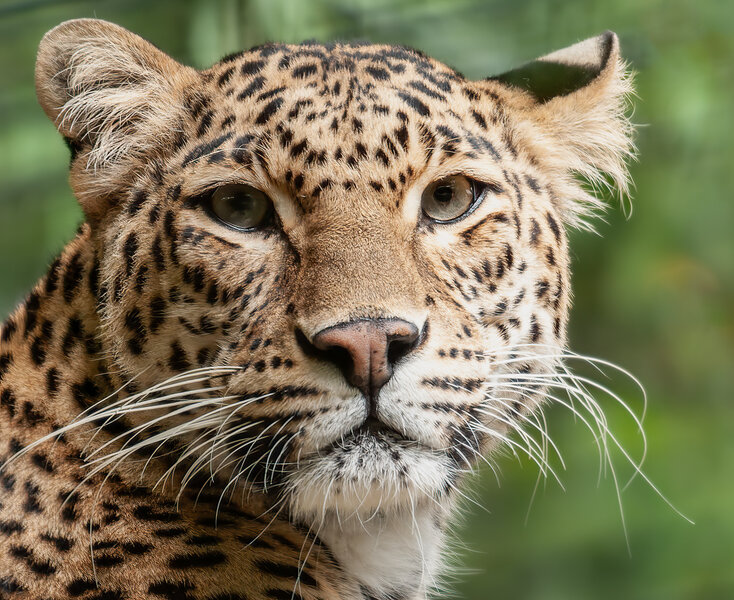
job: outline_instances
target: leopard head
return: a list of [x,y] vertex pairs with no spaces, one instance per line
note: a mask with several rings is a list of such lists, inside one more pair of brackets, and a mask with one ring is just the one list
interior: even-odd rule
[[[102,345],[126,386],[113,406],[126,409],[132,448],[152,454],[161,443],[174,444],[185,482],[201,470],[223,478],[223,483],[284,500],[293,516],[306,519],[326,512],[367,515],[424,504],[447,504],[461,475],[502,444],[543,399],[542,374],[552,372],[565,345],[570,296],[567,227],[582,225],[601,204],[578,179],[627,189],[625,161],[631,154],[630,127],[622,109],[630,87],[613,33],[602,34],[498,77],[474,81],[416,51],[396,46],[347,44],[266,45],[228,57],[203,72],[182,66],[147,42],[117,26],[93,19],[67,22],[46,34],[39,52],[36,81],[40,103],[72,147],[71,184],[85,212],[98,269],[97,311]],[[521,385],[529,373],[542,383]]]

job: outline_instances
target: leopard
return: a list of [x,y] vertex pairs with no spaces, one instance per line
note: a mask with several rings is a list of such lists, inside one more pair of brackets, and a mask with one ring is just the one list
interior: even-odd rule
[[616,35],[608,31],[498,75],[476,81],[416,50],[401,46],[351,42],[270,43],[227,56],[204,71],[183,65],[134,33],[106,21],[80,18],[57,25],[40,42],[35,73],[38,102],[70,147],[70,185],[84,212],[83,224],[26,298],[2,325],[0,343],[0,596],[13,599],[178,600],[420,600],[440,590],[451,534],[472,474],[482,462],[519,445],[517,438],[547,397],[545,380],[566,350],[571,299],[568,231],[593,227],[592,218],[607,206],[602,187],[628,195],[634,144],[628,106],[633,83]]

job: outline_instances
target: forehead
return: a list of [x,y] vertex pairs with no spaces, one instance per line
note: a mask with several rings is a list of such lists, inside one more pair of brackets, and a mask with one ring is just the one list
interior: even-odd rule
[[282,92],[297,90],[320,107],[340,101],[377,102],[395,96],[401,97],[407,106],[426,116],[431,112],[424,99],[446,102],[453,92],[453,86],[466,82],[462,75],[440,63],[413,50],[396,46],[357,44],[340,44],[320,45],[312,44],[292,45],[271,44],[225,58],[211,69],[218,86],[226,89],[226,93],[244,102],[261,99],[263,92],[273,99]]
[[429,166],[474,161],[486,165],[499,162],[508,140],[498,84],[490,81],[470,82],[454,70],[413,50],[396,46],[360,44],[311,44],[293,45],[270,44],[225,58],[203,74],[205,84],[186,101],[193,122],[187,130],[196,129],[196,147],[187,144],[182,166],[205,170],[214,163],[225,168],[236,166],[239,172],[256,171],[267,179],[288,185],[299,196],[317,197],[330,186],[371,188],[375,191],[396,191],[419,171]]

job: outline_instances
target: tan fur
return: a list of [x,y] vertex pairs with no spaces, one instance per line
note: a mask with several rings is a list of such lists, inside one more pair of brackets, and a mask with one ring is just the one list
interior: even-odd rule
[[[440,575],[442,543],[465,471],[494,451],[543,398],[539,390],[506,391],[503,382],[520,373],[549,374],[564,347],[570,292],[565,224],[579,225],[600,203],[584,186],[610,181],[622,194],[629,188],[625,162],[633,152],[623,102],[632,89],[612,33],[538,60],[580,66],[594,75],[586,85],[545,101],[499,80],[472,81],[415,51],[387,46],[268,46],[231,57],[202,72],[182,66],[130,32],[99,20],[65,22],[47,34],[40,46],[35,81],[41,106],[74,148],[70,181],[89,221],[4,326],[0,343],[0,457],[7,460],[0,475],[0,590],[14,598],[225,598],[422,599]],[[396,363],[374,410],[385,431],[365,433],[366,400],[330,360],[308,353],[308,343],[324,328],[362,319],[402,319],[423,333],[418,346]],[[205,194],[227,183],[250,184],[270,196],[278,220],[257,231],[237,231],[210,217]],[[432,223],[421,211],[422,190],[439,179],[460,173],[483,183],[488,191],[474,211],[454,223]]]

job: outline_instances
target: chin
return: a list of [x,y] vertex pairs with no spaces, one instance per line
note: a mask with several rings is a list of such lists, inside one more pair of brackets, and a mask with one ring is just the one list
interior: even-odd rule
[[414,510],[421,505],[439,501],[455,476],[456,469],[445,452],[429,448],[417,442],[409,440],[390,430],[365,427],[341,439],[304,460],[288,475],[286,487],[291,517],[299,521],[313,523],[331,516],[343,519],[354,517],[363,520],[378,515]]

